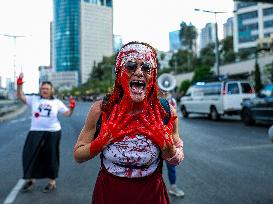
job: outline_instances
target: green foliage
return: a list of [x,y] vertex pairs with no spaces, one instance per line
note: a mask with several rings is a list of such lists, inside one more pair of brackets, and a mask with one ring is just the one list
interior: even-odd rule
[[254,74],[255,78],[255,88],[256,92],[259,92],[262,88],[263,86],[261,81],[261,77],[260,68],[258,64],[259,63],[255,63],[255,70]]
[[165,56],[166,56],[165,53],[162,52],[160,55],[160,60],[164,60]]
[[170,68],[159,69],[157,75],[159,76],[164,73],[173,73],[174,71],[174,69],[170,67]]
[[273,82],[273,60],[272,63],[267,65],[266,64],[265,72],[264,70],[265,75],[269,78],[270,82]]
[[185,72],[192,71],[194,66],[191,65],[195,65],[196,60],[196,56],[192,55],[194,54],[192,53],[187,50],[179,50],[175,53],[174,53],[170,61],[169,62],[169,66],[175,70],[175,73],[181,73]]
[[201,49],[200,54],[200,59],[201,65],[205,66],[209,66],[210,67],[214,65],[215,61],[214,47],[215,47],[214,43],[209,43],[211,44],[208,44],[205,48]]
[[182,44],[182,46],[184,46],[188,47],[188,49],[192,51],[195,44],[195,43],[197,36],[197,30],[195,26],[191,24],[191,23],[187,25],[186,22],[182,21],[180,25],[179,37]]
[[72,89],[71,92],[74,95],[87,95],[96,94],[107,93],[113,87],[114,81],[114,75],[113,71],[116,57],[116,54],[109,57],[103,57],[102,61],[97,64],[94,62],[93,66],[93,70],[90,74],[89,78],[86,83],[83,84],[78,87]]
[[238,54],[241,61],[242,60],[247,60],[250,56],[252,53],[249,49],[241,49]]
[[236,58],[236,55],[234,51],[232,50],[228,50],[230,51],[225,52],[223,56],[223,63],[225,64],[233,62],[235,62]]
[[221,60],[224,64],[234,62],[236,58],[236,55],[233,50],[233,37],[231,36],[229,36],[227,37],[220,42],[221,44],[220,54],[221,56]]
[[209,81],[215,78],[214,74],[210,69],[210,67],[206,66],[202,66],[204,67],[201,67],[195,70],[194,73],[192,80],[192,82],[193,84],[200,81]]
[[183,81],[182,81],[179,88],[179,92],[182,92],[180,93],[185,94],[190,86],[191,86],[192,83],[191,80],[185,80]]

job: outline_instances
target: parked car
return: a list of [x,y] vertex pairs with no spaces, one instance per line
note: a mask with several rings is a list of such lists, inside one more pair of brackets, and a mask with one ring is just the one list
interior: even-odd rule
[[243,100],[253,98],[255,97],[255,91],[251,83],[247,81],[217,81],[219,82],[199,83],[191,86],[188,90],[185,96],[181,97],[180,102],[180,109],[183,117],[188,117],[189,114],[193,113],[197,113],[206,114],[213,120],[219,119],[221,115],[228,114],[228,115],[239,114],[241,110],[241,104]]
[[258,93],[256,97],[250,100],[247,100],[243,101],[242,105],[242,109],[241,116],[243,122],[247,125],[254,125],[257,120],[265,121],[269,121],[273,122],[273,84],[268,84],[270,85],[267,85]]

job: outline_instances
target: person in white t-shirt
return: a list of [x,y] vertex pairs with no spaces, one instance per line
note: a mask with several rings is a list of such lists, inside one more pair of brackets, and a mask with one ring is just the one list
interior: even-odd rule
[[71,116],[76,105],[74,99],[70,97],[69,108],[61,101],[53,97],[53,84],[49,81],[42,82],[40,89],[40,96],[36,95],[30,95],[32,96],[25,95],[22,89],[23,81],[23,74],[20,74],[17,80],[17,97],[24,103],[31,107],[32,111],[31,127],[26,139],[23,151],[23,177],[26,181],[22,189],[23,192],[32,190],[34,184],[36,179],[49,178],[49,182],[42,191],[46,193],[50,192],[56,188],[56,178],[58,177],[59,163],[59,147],[61,136],[61,126],[57,117],[58,113],[62,113],[65,116]]

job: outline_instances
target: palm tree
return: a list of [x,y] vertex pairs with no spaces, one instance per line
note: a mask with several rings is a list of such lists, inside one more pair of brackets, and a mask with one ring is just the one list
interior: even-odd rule
[[180,25],[180,30],[179,35],[180,41],[182,45],[182,47],[186,47],[187,48],[189,52],[188,57],[188,69],[191,69],[192,65],[192,59],[191,55],[193,55],[193,50],[196,46],[197,31],[195,26],[190,23],[188,26],[186,23],[187,22],[182,21]]

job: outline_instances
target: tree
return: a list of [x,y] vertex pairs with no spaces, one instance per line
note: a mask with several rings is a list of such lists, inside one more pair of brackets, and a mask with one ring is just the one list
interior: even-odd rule
[[191,24],[191,22],[188,26],[183,20],[180,25],[179,38],[183,46],[187,47],[190,51],[192,51],[196,41],[197,36],[197,32],[196,27]]
[[189,70],[192,70],[192,64],[193,48],[197,47],[196,46],[197,31],[196,27],[191,24],[187,25],[186,22],[182,21],[180,25],[179,38],[182,45],[184,47],[188,48],[187,60],[188,66],[187,66]]
[[240,60],[244,60],[248,59],[251,54],[252,54],[250,50],[248,49],[243,49],[239,50],[239,53],[238,53]]
[[176,73],[183,72],[190,70],[189,66],[188,68],[188,63],[187,63],[189,52],[186,50],[178,50],[177,52],[172,55],[172,57],[169,62],[170,67],[174,69]]
[[273,82],[273,60],[272,63],[267,65],[266,64],[266,68],[264,72],[266,76],[267,76],[271,83]]
[[162,62],[165,58],[166,54],[162,52],[160,55],[160,60],[162,60]]
[[195,69],[194,74],[192,79],[192,83],[195,83],[201,81],[209,81],[215,78],[214,74],[210,69],[210,67],[206,66],[205,66]]
[[215,46],[214,43],[209,43],[211,44],[208,44],[205,48],[201,49],[200,53],[200,57],[201,65],[203,65],[211,67],[214,65],[215,61],[215,55],[214,50]]
[[187,92],[188,88],[190,87],[192,83],[191,80],[185,80],[181,82],[179,89],[180,93],[181,91],[183,95]]
[[231,36],[229,36],[227,37],[220,42],[221,46],[220,52],[221,56],[221,60],[224,64],[232,62],[234,62],[236,58],[236,55],[233,49],[233,37]]
[[262,88],[263,86],[261,80],[261,76],[259,64],[256,62],[255,65],[255,74],[254,72],[255,80],[255,88],[256,92],[259,92]]

